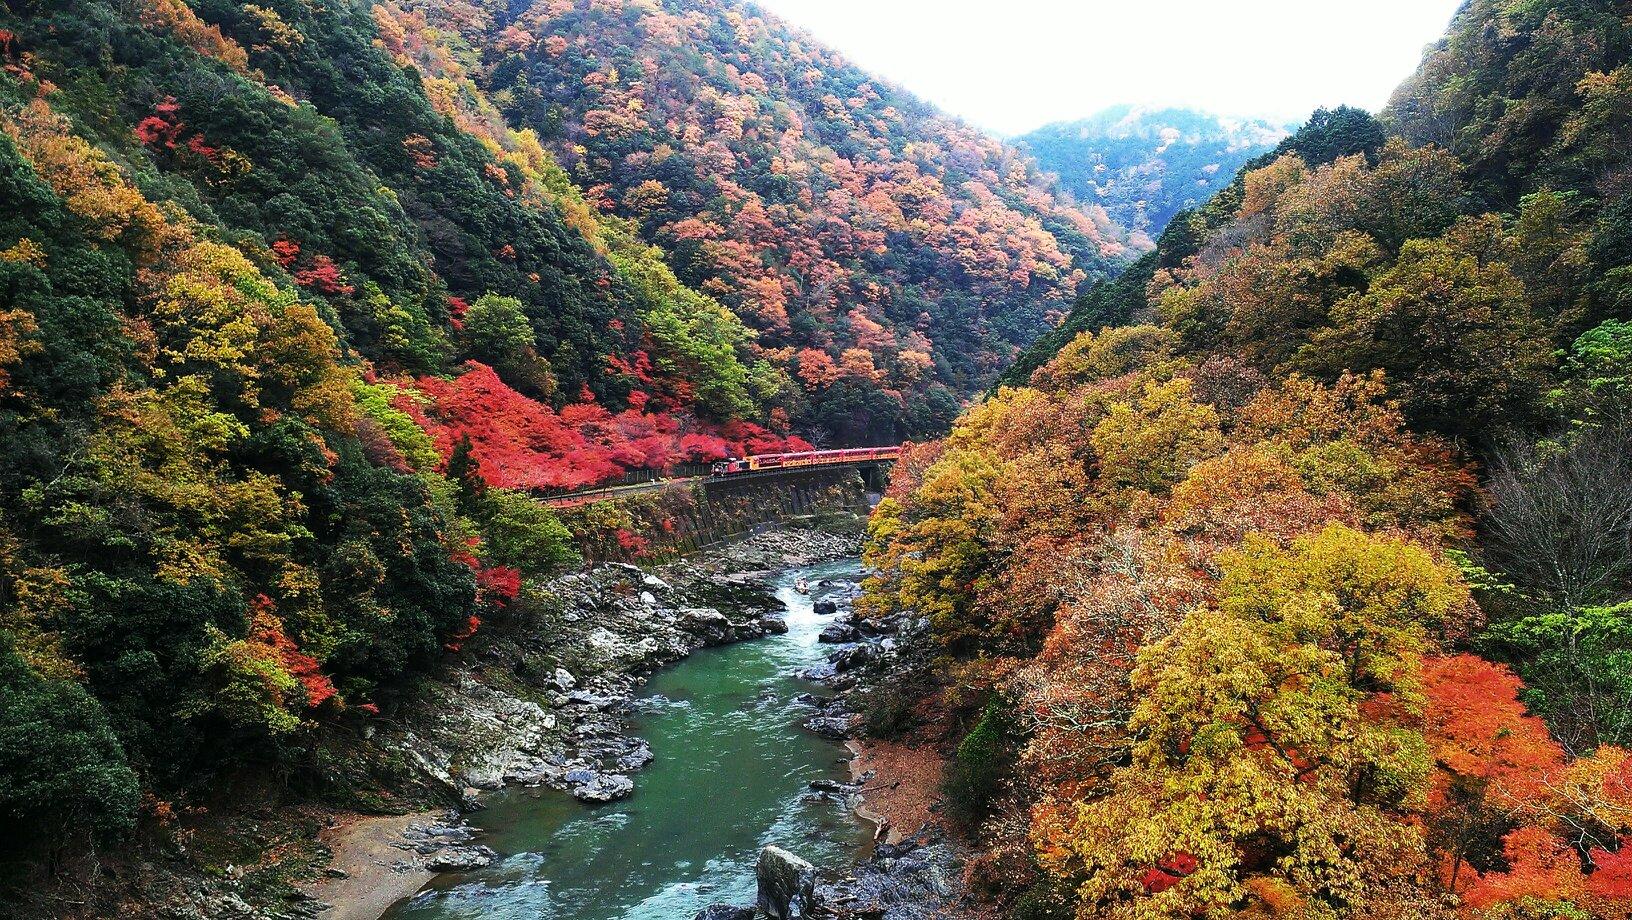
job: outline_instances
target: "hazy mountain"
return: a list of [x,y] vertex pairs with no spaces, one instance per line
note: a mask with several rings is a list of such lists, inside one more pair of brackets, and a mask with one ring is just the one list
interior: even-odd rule
[[1114,222],[1151,237],[1159,233],[1176,212],[1199,205],[1230,182],[1237,170],[1251,158],[1271,148],[1289,133],[1287,127],[1267,120],[1231,118],[1185,108],[1153,108],[1119,105],[1080,120],[1049,124],[1013,140],[1016,145],[1033,155],[1043,170],[1058,174],[1060,186],[1086,205],[1101,205]]

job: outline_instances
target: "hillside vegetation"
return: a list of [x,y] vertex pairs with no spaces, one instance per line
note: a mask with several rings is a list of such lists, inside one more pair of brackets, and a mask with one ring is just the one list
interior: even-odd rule
[[1138,235],[1140,244],[1147,245],[1179,211],[1196,208],[1226,186],[1247,161],[1270,150],[1289,133],[1286,128],[1261,119],[1226,118],[1191,109],[1124,106],[1114,106],[1085,119],[1046,125],[1012,140],[1016,147],[1035,157],[1041,170],[1057,175],[1060,188],[1085,205],[1102,207],[1113,221]]
[[[484,623],[534,601],[528,585],[574,558],[572,535],[529,492],[568,489],[689,462],[808,447],[812,439],[859,441],[934,429],[1121,251],[1110,226],[1056,205],[1019,157],[748,10],[705,3],[678,13],[601,3],[543,4],[473,46],[407,7],[280,0],[19,0],[0,8],[0,579],[0,817],[0,871],[9,882],[206,809],[347,796],[385,780],[338,749],[394,710]],[[638,550],[643,539],[608,523],[604,538]],[[630,42],[648,43],[654,72],[631,58]]]
[[906,461],[871,524],[869,608],[880,615],[910,609],[929,618],[922,667],[876,701],[893,728],[905,702],[927,694],[951,715],[952,791],[982,852],[968,879],[1015,917],[1627,917],[1632,905],[1632,464],[1632,214],[1629,210],[1632,33],[1623,3],[1471,0],[1378,120],[1352,108],[1320,113],[1205,206],[1174,219],[1155,250],[1118,279],[1087,292],[1066,324],[1023,361],[1004,387],[960,418],[950,437]]
[[793,416],[844,442],[884,442],[945,430],[963,397],[986,386],[1011,359],[1066,310],[1079,289],[1119,268],[1127,253],[1120,230],[1096,207],[1085,213],[1057,202],[1029,159],[845,61],[841,55],[739,0],[541,2],[521,8],[500,3],[409,3],[376,8],[398,24],[403,60],[423,64],[440,95],[485,95],[511,123],[535,132],[597,207],[623,217],[642,239],[660,246],[678,279],[730,306],[758,335],[765,358],[794,377]]
[[[1057,205],[1019,157],[747,8],[706,2],[668,13],[651,4],[543,3],[503,23],[474,8],[397,6],[278,0],[19,0],[0,9],[0,596],[0,812],[11,831],[0,844],[0,869],[18,877],[205,808],[340,797],[385,781],[335,747],[385,718],[484,623],[534,601],[528,585],[574,558],[573,535],[528,493],[575,488],[684,463],[810,447],[807,439],[856,442],[936,429],[1122,252],[1112,226]],[[638,552],[645,539],[611,520],[592,536]],[[225,792],[249,776],[261,791],[238,800]]]

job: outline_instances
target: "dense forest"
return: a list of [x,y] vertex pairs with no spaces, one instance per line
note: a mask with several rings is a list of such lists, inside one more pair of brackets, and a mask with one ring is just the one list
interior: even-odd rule
[[[628,472],[807,446],[811,439],[861,441],[944,427],[969,395],[1122,253],[1110,226],[1055,204],[1021,158],[769,21],[708,3],[680,15],[603,3],[543,4],[473,55],[460,37],[404,7],[281,0],[13,0],[0,8],[0,662],[0,873],[89,854],[259,776],[263,795],[323,795],[348,772],[328,742],[364,733],[486,622],[525,601],[528,583],[575,559],[571,534],[531,493],[609,482]],[[648,80],[624,43],[640,36],[671,51]]]
[[1118,105],[1081,120],[1049,124],[1013,139],[1014,146],[1035,158],[1040,168],[1057,176],[1060,189],[1084,204],[1102,207],[1115,223],[1128,229],[1143,248],[1180,212],[1200,206],[1228,184],[1247,161],[1271,149],[1290,133],[1287,128],[1259,119],[1227,118],[1191,109]]
[[[1322,108],[1295,132],[1131,109],[1037,132],[1020,149],[988,138],[740,0],[379,0],[8,0],[0,5],[0,865],[0,913],[68,878],[92,890],[131,848],[149,844],[180,866],[211,816],[348,803],[407,782],[412,770],[365,742],[469,644],[544,607],[544,580],[577,563],[580,542],[539,496],[732,455],[912,439],[870,524],[860,615],[920,620],[867,698],[866,730],[940,746],[972,895],[1017,919],[1253,917],[1574,920],[1632,918],[1632,15],[1624,0],[1469,0],[1383,112]],[[606,546],[644,547],[632,515],[591,521]]]
[[871,611],[923,613],[933,654],[872,706],[874,732],[935,732],[954,749],[951,788],[982,854],[967,868],[970,881],[1014,917],[1625,917],[1632,908],[1632,182],[1632,28],[1625,3],[1471,0],[1382,114],[1328,110],[1242,171],[1212,202],[1174,218],[1155,250],[1115,281],[1095,288],[946,439],[903,463],[871,526]]
[[395,22],[403,61],[419,65],[440,94],[469,98],[481,92],[509,122],[535,133],[598,208],[624,219],[641,239],[660,246],[678,279],[730,306],[756,333],[766,359],[796,380],[795,418],[843,442],[893,443],[906,436],[945,432],[963,397],[982,388],[1071,304],[1076,292],[1126,261],[1122,233],[1097,206],[1085,213],[1058,203],[1032,163],[1018,153],[846,62],[841,55],[738,0],[543,2],[533,4],[409,2],[375,9]]

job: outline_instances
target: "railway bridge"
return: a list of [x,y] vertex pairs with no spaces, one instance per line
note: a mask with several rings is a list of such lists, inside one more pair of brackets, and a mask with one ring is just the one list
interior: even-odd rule
[[766,486],[778,479],[801,480],[816,472],[829,473],[851,468],[860,474],[869,492],[880,493],[887,486],[889,473],[901,451],[901,446],[751,455],[741,458],[731,458],[709,464],[685,464],[666,471],[636,471],[626,474],[623,480],[583,489],[539,494],[541,500],[556,508],[570,508],[662,489],[679,484],[700,484],[709,492],[730,492],[742,485]]

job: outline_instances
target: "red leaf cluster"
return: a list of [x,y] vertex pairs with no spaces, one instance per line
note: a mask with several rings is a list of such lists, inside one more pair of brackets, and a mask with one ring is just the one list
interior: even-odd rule
[[154,114],[143,119],[137,126],[135,131],[138,137],[146,146],[175,150],[186,127],[178,118],[179,106],[175,97],[171,96],[154,106]]
[[1448,776],[1493,781],[1504,799],[1531,800],[1544,795],[1547,778],[1564,764],[1565,754],[1541,719],[1529,714],[1518,698],[1523,682],[1506,667],[1469,654],[1428,658],[1423,661],[1423,679],[1429,702],[1425,717],[1425,732],[1441,770],[1435,796],[1443,795]]
[[1168,889],[1195,871],[1199,864],[1195,856],[1187,852],[1180,851],[1169,855],[1140,875],[1140,881],[1147,892],[1154,894]]
[[202,134],[189,130],[179,116],[179,105],[174,97],[167,97],[164,101],[155,105],[153,114],[140,121],[134,131],[138,138],[146,146],[174,152],[183,149],[213,165],[220,165],[221,150],[207,143]]
[[465,373],[454,379],[421,377],[396,402],[429,432],[445,458],[462,435],[468,435],[484,480],[494,487],[533,489],[567,489],[585,487],[616,479],[628,470],[667,469],[681,462],[706,462],[730,456],[811,449],[801,438],[779,436],[754,423],[737,421],[721,425],[702,423],[675,413],[647,413],[638,406],[615,413],[596,403],[587,391],[559,412],[510,388],[489,366],[469,361]]
[[518,596],[521,585],[521,576],[518,570],[510,567],[498,566],[476,569],[476,579],[480,597],[498,607],[502,608]]
[[355,286],[346,283],[339,267],[326,255],[319,254],[313,257],[309,266],[294,273],[294,280],[296,284],[313,289],[321,293],[331,295],[349,295],[355,292]]
[[272,243],[272,249],[275,257],[280,266],[288,269],[299,258],[301,251],[300,245],[292,240],[280,239]]
[[264,595],[258,595],[252,604],[249,641],[266,647],[274,653],[281,667],[300,682],[305,692],[308,708],[315,709],[337,696],[338,692],[331,679],[323,673],[319,664],[315,659],[301,651],[297,644],[287,636],[281,619],[277,617],[272,600]]
[[619,528],[614,535],[620,548],[628,553],[633,558],[641,558],[649,551],[650,543],[649,539],[625,528]]

